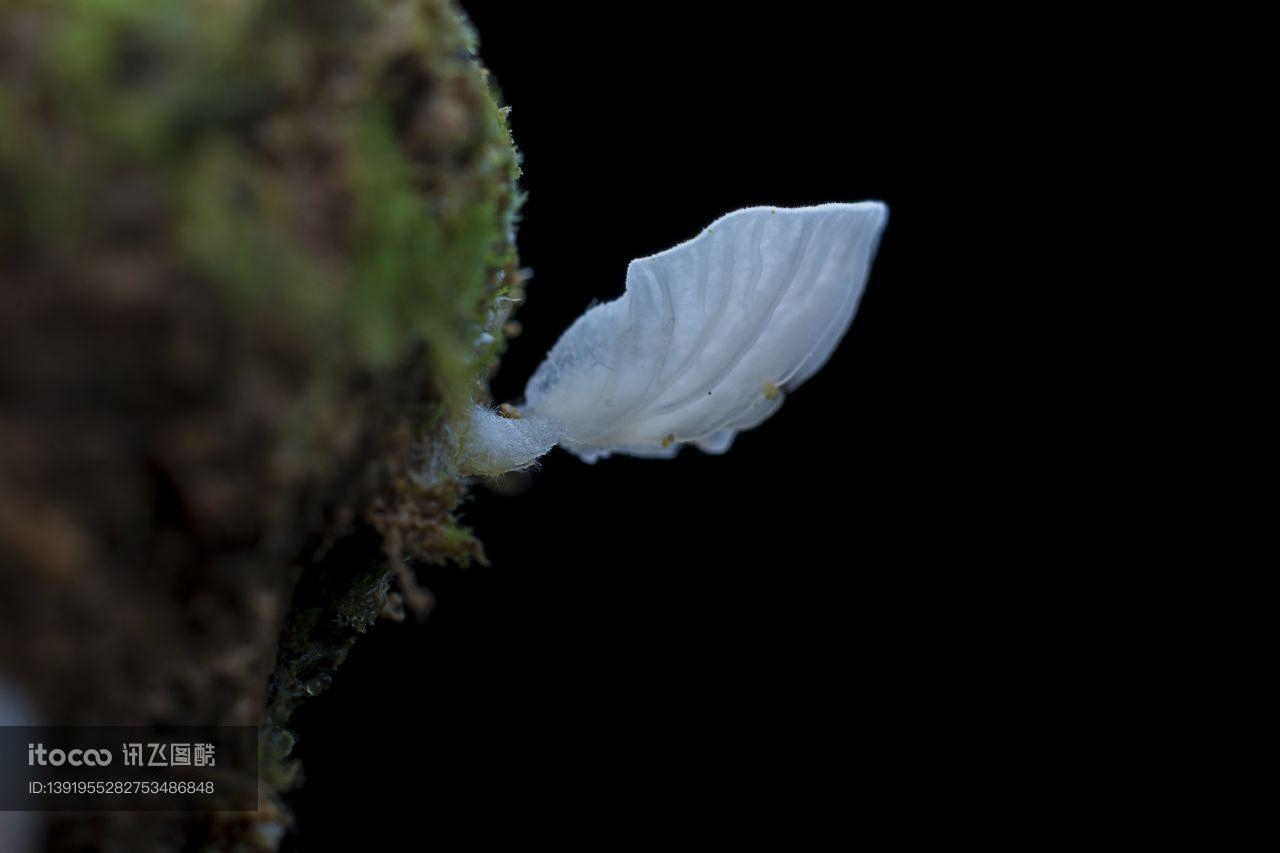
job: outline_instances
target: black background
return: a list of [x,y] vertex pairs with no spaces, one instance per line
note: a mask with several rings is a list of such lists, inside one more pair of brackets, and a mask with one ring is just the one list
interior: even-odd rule
[[[591,466],[555,450],[523,494],[503,497],[480,488],[461,513],[486,544],[490,567],[419,569],[438,606],[424,625],[380,623],[357,647],[329,690],[298,715],[308,786],[295,802],[304,849],[348,849],[430,837],[445,827],[476,833],[516,829],[531,839],[571,838],[602,817],[612,828],[601,840],[664,827],[683,815],[710,829],[721,819],[761,831],[824,832],[849,809],[888,808],[902,786],[919,784],[921,752],[931,751],[929,784],[947,785],[945,752],[968,743],[955,722],[1011,642],[1012,619],[1032,620],[1044,587],[992,568],[997,541],[1011,533],[984,447],[1020,430],[1016,405],[998,419],[988,412],[991,333],[1017,312],[990,281],[994,247],[1021,213],[999,193],[1035,192],[1035,186],[997,188],[996,175],[1038,131],[1023,122],[1025,99],[1010,88],[1021,67],[984,37],[986,23],[968,18],[884,20],[842,3],[652,5],[571,4],[465,2],[481,37],[480,51],[510,106],[528,194],[519,235],[522,263],[534,271],[516,339],[494,383],[495,399],[514,399],[556,336],[592,301],[620,294],[627,262],[682,242],[723,213],[745,206],[885,199],[891,216],[858,316],[830,363],[724,457],[686,450],[673,462],[615,459]],[[999,615],[1012,594],[1022,616]]]

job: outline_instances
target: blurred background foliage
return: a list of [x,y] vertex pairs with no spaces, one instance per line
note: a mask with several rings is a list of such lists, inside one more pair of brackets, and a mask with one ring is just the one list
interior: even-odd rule
[[0,488],[0,675],[50,722],[261,722],[267,802],[249,822],[225,813],[136,822],[121,814],[52,826],[51,849],[166,849],[190,844],[275,846],[289,819],[281,793],[301,780],[290,758],[289,718],[298,703],[319,691],[358,633],[376,618],[427,606],[404,564],[407,555],[433,562],[482,558],[480,546],[453,518],[462,489],[450,474],[448,440],[451,415],[480,395],[504,345],[503,320],[522,295],[514,244],[519,164],[496,93],[475,58],[475,34],[447,0],[4,0],[0,7]]

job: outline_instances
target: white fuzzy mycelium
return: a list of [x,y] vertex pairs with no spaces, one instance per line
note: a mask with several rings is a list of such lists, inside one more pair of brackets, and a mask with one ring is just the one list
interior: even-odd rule
[[786,393],[798,387],[827,361],[853,320],[887,216],[887,206],[877,201],[791,209],[756,207],[729,213],[687,243],[629,264],[623,296],[589,309],[564,333],[528,383],[518,419],[476,406],[462,444],[461,473],[496,474],[529,466],[557,443],[589,463],[614,453],[670,458],[686,443],[710,453],[724,453],[738,432],[756,427],[778,409]]

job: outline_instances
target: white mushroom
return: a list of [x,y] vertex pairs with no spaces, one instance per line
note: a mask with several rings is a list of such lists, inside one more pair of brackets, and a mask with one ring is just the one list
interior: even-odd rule
[[760,207],[743,209],[720,218],[691,241],[629,264],[624,295],[588,310],[563,334],[529,382],[518,419],[476,406],[462,444],[461,473],[494,474],[526,467],[558,443],[589,463],[616,453],[648,457],[673,457],[684,443],[713,454],[726,452],[737,433],[758,425],[779,409],[785,393],[794,390],[826,362],[852,321],[887,217],[887,207],[878,201],[791,209]]

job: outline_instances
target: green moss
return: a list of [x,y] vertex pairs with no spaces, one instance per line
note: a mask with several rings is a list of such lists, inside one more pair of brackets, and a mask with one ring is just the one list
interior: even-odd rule
[[301,211],[291,210],[290,190],[281,176],[253,161],[241,149],[225,140],[213,140],[192,154],[188,171],[180,186],[182,216],[177,223],[179,247],[193,267],[215,279],[236,314],[266,313],[285,318],[299,329],[313,331],[317,350],[341,322],[340,284],[287,230]]
[[[503,113],[465,52],[475,48],[475,35],[444,2],[353,2],[340,10],[341,24],[318,32],[299,29],[324,24],[303,19],[310,4],[245,0],[195,6],[182,0],[72,0],[54,9],[24,2],[51,19],[49,45],[41,53],[37,108],[52,110],[59,137],[74,136],[77,150],[59,151],[60,165],[23,178],[31,231],[62,240],[83,233],[84,183],[60,186],[65,176],[93,182],[135,165],[160,172],[183,261],[223,285],[234,310],[264,311],[289,320],[318,347],[344,349],[375,372],[397,366],[416,343],[427,342],[440,395],[456,410],[474,395],[501,342],[475,349],[497,294],[515,278],[512,226],[520,199],[514,186],[518,165]],[[328,245],[317,262],[316,237],[294,227],[308,215],[309,188],[278,166],[299,155],[326,158],[313,177],[347,196],[353,219],[340,225],[340,252]],[[322,106],[326,116],[296,102],[309,80],[304,69],[340,58],[353,64],[345,93]],[[10,136],[21,126],[14,94],[0,89],[0,113]],[[328,151],[315,151],[315,122],[328,120],[334,139]],[[9,147],[47,145],[57,140],[37,134]],[[409,78],[402,91],[394,91],[397,76]]]
[[[12,257],[41,276],[73,278],[101,258],[146,257],[147,297],[162,300],[166,291],[196,291],[213,316],[180,319],[226,347],[226,393],[210,409],[269,445],[260,498],[275,551],[262,554],[263,571],[279,571],[285,589],[296,553],[302,580],[280,642],[279,668],[270,689],[261,772],[279,790],[295,783],[288,721],[299,703],[321,691],[354,642],[382,612],[404,554],[431,562],[484,560],[480,544],[453,516],[464,489],[444,472],[430,483],[416,476],[433,458],[456,413],[486,393],[485,382],[505,344],[500,321],[521,291],[514,242],[519,164],[503,111],[483,69],[470,58],[476,36],[445,0],[67,0],[8,0],[0,17],[0,277]],[[37,25],[6,27],[23,16]]]

